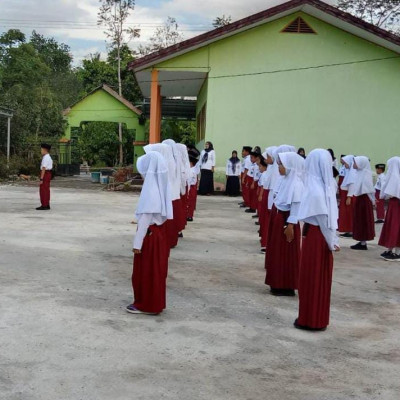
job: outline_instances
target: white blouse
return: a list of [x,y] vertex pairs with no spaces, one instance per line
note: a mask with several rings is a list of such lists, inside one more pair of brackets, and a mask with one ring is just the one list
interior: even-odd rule
[[234,168],[233,170],[233,165],[231,161],[228,159],[226,166],[226,175],[229,176],[240,176],[241,172],[242,166],[240,161],[236,163]]
[[52,170],[53,166],[53,162],[51,156],[49,154],[45,154],[42,159],[41,165],[41,169],[45,168],[48,171]]
[[205,150],[202,150],[200,157],[201,169],[211,170],[213,166],[214,167],[215,167],[216,161],[215,151],[213,150],[212,149],[209,153],[208,151],[208,159],[206,163],[203,163],[203,157],[206,152]]

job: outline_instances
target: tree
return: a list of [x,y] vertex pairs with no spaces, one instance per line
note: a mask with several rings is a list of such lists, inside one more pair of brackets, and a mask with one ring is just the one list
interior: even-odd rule
[[[122,95],[121,66],[121,50],[122,46],[132,39],[140,36],[140,30],[132,28],[126,26],[126,22],[130,14],[134,10],[135,0],[99,0],[101,4],[98,14],[98,24],[105,27],[105,33],[109,40],[112,48],[116,49],[117,57],[117,65],[118,87],[119,95]],[[121,123],[119,125],[120,157],[119,155],[120,165],[123,161],[122,128]]]
[[179,26],[175,18],[169,16],[163,26],[157,28],[154,34],[150,39],[150,43],[146,46],[140,45],[138,49],[138,53],[142,56],[158,51],[162,49],[173,45],[183,40],[183,34],[179,30]]
[[400,32],[400,0],[339,0],[337,6],[342,10],[348,12],[377,26],[392,31]]
[[219,28],[227,25],[231,23],[232,22],[232,18],[230,15],[228,16],[223,15],[222,17],[216,17],[213,21],[212,26],[213,24],[214,28]]

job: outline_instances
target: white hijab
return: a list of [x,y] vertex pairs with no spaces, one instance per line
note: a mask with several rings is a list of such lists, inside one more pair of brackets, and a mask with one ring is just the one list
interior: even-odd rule
[[[173,157],[172,148],[169,146],[165,144],[159,143],[155,143],[157,144],[151,144],[144,146],[144,150],[146,154],[147,153],[151,151],[155,151],[161,154],[164,158],[167,164],[168,170],[168,172],[169,182],[171,186],[174,179],[176,166],[175,168],[175,162]],[[171,192],[172,190],[172,185],[171,187]]]
[[161,143],[171,147],[174,161],[175,165],[174,173],[171,184],[172,195],[172,199],[173,201],[179,199],[180,199],[181,189],[180,191],[181,181],[181,169],[180,154],[177,146],[174,140],[170,139],[166,139]]
[[294,152],[285,152],[278,155],[280,161],[286,170],[286,175],[281,177],[274,203],[278,209],[284,209],[291,206],[292,203],[300,202],[302,194],[304,190],[304,167],[305,159]]
[[315,149],[309,153],[305,161],[305,170],[306,174],[305,183],[305,188],[301,200],[298,216],[299,220],[303,220],[307,218],[319,215],[328,215],[328,228],[332,230],[336,231],[338,227],[338,210],[336,193],[337,185],[332,172],[332,159],[330,154],[327,150],[321,149]]
[[149,152],[137,160],[137,168],[139,173],[144,177],[144,181],[138,204],[136,211],[136,217],[139,219],[142,214],[152,214],[152,220],[151,224],[155,223],[160,224],[164,223],[168,219],[173,219],[173,213],[167,165],[164,158],[160,153],[149,151]]
[[176,143],[177,149],[179,153],[180,157],[179,159],[181,166],[181,175],[180,192],[183,196],[186,192],[186,187],[190,174],[190,165],[188,153],[186,145],[180,143]]
[[268,164],[268,165],[263,181],[263,185],[264,189],[272,189],[274,186],[276,181],[279,177],[279,173],[278,166],[274,157],[274,153],[277,148],[277,146],[273,146],[266,148],[264,153],[263,154],[264,158],[266,159],[268,155],[273,159],[273,164]]
[[350,186],[351,185],[355,183],[355,171],[353,167],[354,161],[354,155],[347,155],[341,158],[348,166],[349,164],[349,168],[345,174],[341,187],[342,190],[348,191]]
[[390,197],[395,197],[400,199],[400,157],[393,157],[387,161],[388,169],[386,176],[385,181],[381,189],[381,195],[380,193],[381,198]]
[[354,159],[357,166],[355,177],[355,181],[352,190],[352,194],[356,196],[360,196],[366,194],[368,195],[373,203],[375,203],[375,190],[373,182],[372,172],[369,159],[364,156],[359,156]]

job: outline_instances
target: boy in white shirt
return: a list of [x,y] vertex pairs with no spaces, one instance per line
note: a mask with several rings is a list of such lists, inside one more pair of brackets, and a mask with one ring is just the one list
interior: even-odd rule
[[374,167],[376,168],[377,177],[377,181],[375,186],[375,190],[376,208],[377,219],[374,223],[383,223],[385,219],[385,200],[380,198],[380,193],[385,180],[385,171],[386,165],[384,164],[378,164]]
[[41,206],[36,208],[36,210],[50,210],[50,184],[52,176],[53,162],[51,157],[49,153],[51,149],[51,145],[42,142],[41,147],[41,153],[43,157],[42,159],[40,171],[40,196]]

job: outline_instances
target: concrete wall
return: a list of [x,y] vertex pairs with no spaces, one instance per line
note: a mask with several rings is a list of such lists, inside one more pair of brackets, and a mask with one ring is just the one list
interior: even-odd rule
[[[376,60],[399,55],[334,27],[304,13],[296,13],[279,20],[220,41],[188,54],[163,63],[162,68],[172,67],[185,69],[195,66],[197,70],[208,69],[207,112],[206,140],[212,141],[217,152],[218,165],[223,167],[233,148],[238,149],[243,145],[258,145],[262,147],[284,143],[305,147],[307,152],[316,147],[334,148],[336,155],[350,153],[369,156],[373,162],[384,162],[390,157],[400,152],[400,59]],[[318,34],[290,34],[279,32],[289,23],[300,14]]]

